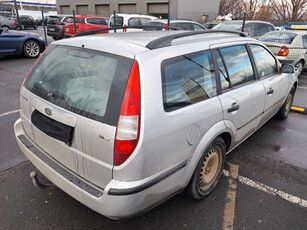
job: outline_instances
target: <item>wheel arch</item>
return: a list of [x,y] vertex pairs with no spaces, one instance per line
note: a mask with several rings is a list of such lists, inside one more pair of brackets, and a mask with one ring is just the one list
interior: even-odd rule
[[233,140],[233,135],[232,130],[227,127],[226,126],[223,120],[214,125],[209,129],[198,143],[198,145],[195,150],[193,155],[190,158],[187,164],[185,174],[185,179],[183,180],[184,184],[184,187],[186,187],[191,179],[199,161],[201,157],[206,150],[217,137],[221,137],[224,141],[226,145],[226,153],[227,153],[231,145],[231,141]]

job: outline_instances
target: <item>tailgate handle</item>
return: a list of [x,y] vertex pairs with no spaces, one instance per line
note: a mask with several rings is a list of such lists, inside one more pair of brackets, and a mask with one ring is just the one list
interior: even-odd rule
[[267,95],[270,95],[274,93],[274,91],[271,87],[268,92],[267,90]]
[[227,110],[228,112],[229,113],[239,110],[240,107],[238,103],[237,105],[236,101],[235,103],[233,103],[231,107]]

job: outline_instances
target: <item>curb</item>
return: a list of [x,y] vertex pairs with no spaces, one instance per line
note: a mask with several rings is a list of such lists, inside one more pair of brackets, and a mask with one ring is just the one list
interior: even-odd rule
[[307,115],[307,108],[296,106],[291,106],[291,111],[298,113]]

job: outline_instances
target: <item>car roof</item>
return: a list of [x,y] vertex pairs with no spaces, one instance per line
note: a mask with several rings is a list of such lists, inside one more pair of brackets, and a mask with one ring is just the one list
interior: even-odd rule
[[[250,20],[246,20],[245,22],[246,24],[255,23],[259,23],[266,24],[274,26],[272,23],[264,21]],[[229,21],[224,21],[220,23],[224,23],[223,24],[225,23],[230,24],[243,24],[243,20],[231,20]]]
[[[199,23],[192,20],[184,19],[172,19],[171,18],[170,23],[183,23],[181,22],[188,23],[195,23],[199,24]],[[166,23],[169,21],[166,19],[156,19],[152,21],[155,22],[159,22]]]
[[[157,17],[150,15],[135,14],[131,13],[132,14],[126,13],[116,13],[116,16],[122,16],[137,17],[146,17],[153,18],[157,18]],[[113,14],[109,17],[113,17],[115,15]]]
[[[88,15],[76,15],[75,18],[92,18],[93,17],[98,18],[102,18],[109,19],[106,17],[102,16]],[[74,16],[69,16],[72,17]]]
[[[169,30],[167,31],[148,31],[136,32],[116,33],[98,34],[86,36],[75,37],[54,42],[52,44],[59,45],[66,45],[70,46],[83,47],[96,50],[108,52],[115,54],[132,58],[136,55],[151,50],[146,46],[153,41],[165,37],[169,35],[175,35],[181,33],[191,33],[186,31],[178,30],[175,31]],[[177,39],[171,42],[171,46],[186,43],[190,43],[204,41],[208,41],[209,44],[216,44],[217,41],[222,42],[227,42],[244,40],[248,40],[257,41],[251,38],[245,37],[241,37],[237,34],[212,32],[213,33],[193,35],[186,37]]]
[[288,34],[293,33],[299,35],[305,35],[307,34],[307,30],[275,30],[277,31],[272,31],[264,35],[271,34],[275,34],[273,33],[277,34],[282,33],[284,34],[285,33],[290,33]]

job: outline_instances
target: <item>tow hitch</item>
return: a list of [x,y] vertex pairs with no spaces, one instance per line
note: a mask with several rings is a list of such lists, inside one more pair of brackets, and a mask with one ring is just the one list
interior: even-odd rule
[[30,174],[31,179],[32,177],[32,182],[35,187],[42,189],[51,188],[55,186],[52,184],[44,184],[39,181],[37,177],[38,175],[36,171],[32,171]]

